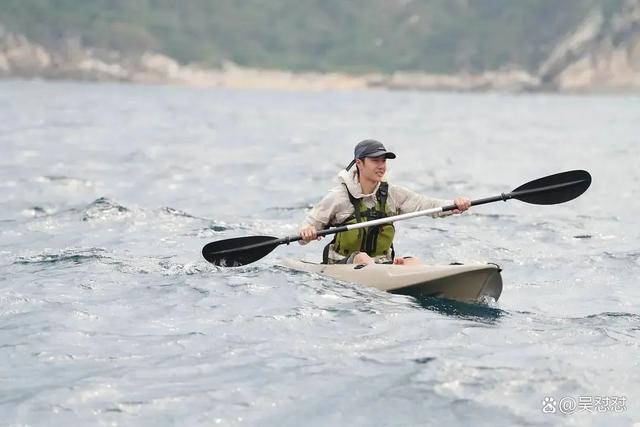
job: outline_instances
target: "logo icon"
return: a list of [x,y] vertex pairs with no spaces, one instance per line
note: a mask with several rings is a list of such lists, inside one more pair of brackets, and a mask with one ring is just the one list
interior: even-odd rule
[[542,401],[542,412],[547,414],[551,414],[556,413],[557,402],[556,401],[553,397],[547,396]]
[[575,398],[567,396],[562,398],[559,403],[559,408],[561,413],[564,414],[572,414],[576,412],[577,406],[577,402]]

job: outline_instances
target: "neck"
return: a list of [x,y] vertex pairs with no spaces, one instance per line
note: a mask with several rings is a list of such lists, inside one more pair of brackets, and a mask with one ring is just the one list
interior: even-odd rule
[[361,176],[360,176],[359,180],[362,190],[363,194],[371,194],[375,189],[378,183],[377,181],[373,180],[366,179]]

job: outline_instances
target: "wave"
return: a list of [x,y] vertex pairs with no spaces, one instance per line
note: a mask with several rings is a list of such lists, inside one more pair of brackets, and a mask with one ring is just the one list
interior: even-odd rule
[[272,207],[265,209],[268,211],[291,211],[308,210],[313,208],[313,204],[306,204],[302,205],[285,207]]
[[87,186],[91,186],[93,185],[92,181],[79,178],[72,177],[61,175],[47,175],[36,178],[37,181],[44,182],[49,182],[69,184],[81,184]]
[[606,258],[612,260],[616,260],[629,261],[633,262],[638,263],[640,262],[640,251],[634,251],[612,252],[606,251],[601,254]]
[[203,261],[191,263],[183,263],[175,262],[168,258],[143,256],[145,255],[116,254],[98,246],[88,248],[66,248],[57,252],[48,250],[37,254],[17,257],[13,264],[20,265],[83,264],[93,262],[109,265],[117,271],[128,274],[160,274],[164,276],[187,276],[220,271],[220,268]]
[[167,260],[163,260],[158,263],[161,274],[165,276],[172,276],[197,275],[204,273],[215,271],[220,271],[220,268],[206,262],[190,263],[183,264],[181,263],[177,263]]
[[640,321],[640,314],[625,312],[601,312],[603,313],[594,314],[586,316],[581,318],[577,318],[576,320],[609,320],[613,319],[618,320],[625,320]]
[[167,215],[177,217],[189,218],[194,219],[202,219],[204,218],[197,217],[185,212],[181,210],[170,207],[162,207],[161,209],[160,207],[160,212]]
[[104,219],[111,217],[117,217],[127,215],[130,211],[128,208],[113,201],[105,197],[100,197],[87,206],[82,212],[82,221],[88,221]]
[[162,214],[177,218],[183,218],[203,221],[208,223],[204,228],[200,228],[187,233],[184,235],[190,236],[210,238],[211,237],[217,237],[219,233],[239,228],[243,228],[238,226],[230,226],[223,222],[219,222],[190,214],[184,211],[170,207],[163,207],[158,211]]
[[33,264],[45,264],[64,263],[66,262],[79,264],[96,260],[108,259],[112,258],[106,254],[106,250],[102,248],[86,248],[84,249],[65,249],[56,253],[46,252],[30,256],[22,256],[18,257],[14,264],[20,264],[24,265]]
[[40,217],[49,215],[53,212],[52,211],[40,206],[34,206],[32,207],[23,211],[26,215],[34,217]]
[[630,343],[636,346],[638,333],[640,330],[640,314],[625,312],[603,312],[578,318],[571,319],[571,321],[580,326],[586,328],[590,331],[598,331],[600,335],[616,341]]
[[492,214],[484,213],[472,212],[468,212],[469,217],[470,216],[482,218],[500,219],[503,218],[514,218],[518,216],[514,214],[502,214],[490,213]]

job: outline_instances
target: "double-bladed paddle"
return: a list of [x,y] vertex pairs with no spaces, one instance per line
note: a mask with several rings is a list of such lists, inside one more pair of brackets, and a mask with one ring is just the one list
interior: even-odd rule
[[[591,184],[591,175],[585,170],[573,170],[540,178],[522,185],[511,192],[492,197],[470,201],[472,206],[513,199],[532,204],[543,205],[553,205],[573,200],[585,192]],[[207,261],[216,265],[233,267],[249,264],[262,258],[274,250],[277,246],[301,240],[299,235],[281,238],[266,236],[255,236],[226,239],[209,243],[203,247],[202,254]],[[456,210],[455,204],[441,207],[418,211],[369,221],[341,226],[318,231],[317,236],[324,236],[350,230],[374,226],[417,217]]]

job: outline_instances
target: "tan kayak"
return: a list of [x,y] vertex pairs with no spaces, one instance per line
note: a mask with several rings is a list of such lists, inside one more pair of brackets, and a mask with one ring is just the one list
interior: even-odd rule
[[352,264],[335,264],[329,265],[289,259],[283,263],[289,268],[327,276],[337,280],[353,283],[397,294],[409,295],[416,297],[435,297],[467,302],[478,302],[491,298],[498,300],[502,290],[502,280],[499,267],[493,264],[439,265],[406,266],[383,264],[356,265]]

